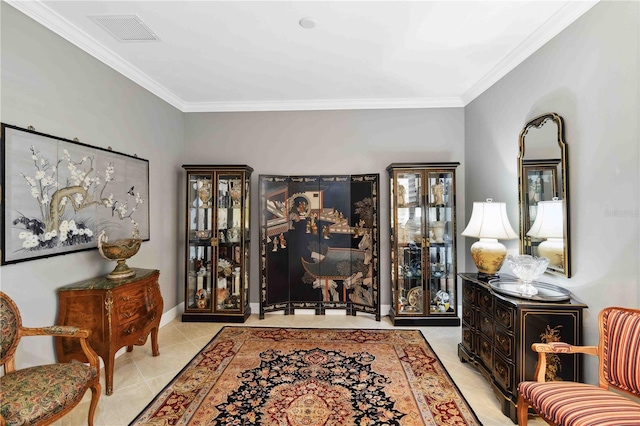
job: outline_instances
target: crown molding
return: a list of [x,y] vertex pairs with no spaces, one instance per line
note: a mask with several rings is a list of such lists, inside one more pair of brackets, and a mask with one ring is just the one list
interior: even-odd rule
[[383,99],[313,100],[229,102],[186,102],[177,96],[103,45],[96,41],[70,22],[55,12],[39,0],[28,1],[14,0],[3,0],[21,12],[120,73],[173,106],[183,112],[237,112],[260,111],[285,111],[375,109],[443,108],[460,107],[465,106],[459,97],[435,98]]
[[39,0],[30,1],[12,0],[3,0],[13,7],[60,36],[121,74],[183,112],[185,105],[184,101],[168,90],[137,68],[133,66],[112,51],[96,41],[70,22],[55,12]]
[[466,92],[462,94],[461,99],[465,106],[476,98],[523,62],[536,51],[551,40],[599,2],[599,0],[591,0],[587,1],[570,1],[566,3],[558,13],[553,16],[546,22],[533,34],[525,40]]
[[595,5],[600,0],[570,1],[535,33],[524,41],[496,66],[460,97],[426,98],[354,99],[310,100],[239,102],[186,102],[112,51],[90,37],[83,31],[45,5],[41,0],[26,1],[18,0],[2,0],[39,23],[176,108],[182,112],[226,112],[271,111],[334,110],[369,109],[453,108],[464,107],[502,78],[527,58]]
[[186,104],[183,112],[225,112],[290,111],[337,110],[372,109],[407,109],[430,108],[448,108],[465,107],[461,99],[456,97],[446,98],[375,99],[347,99],[313,100],[274,101],[256,102],[213,102],[191,103]]

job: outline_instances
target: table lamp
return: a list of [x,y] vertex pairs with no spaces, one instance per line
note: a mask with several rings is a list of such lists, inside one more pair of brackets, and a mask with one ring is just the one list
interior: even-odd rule
[[498,239],[516,239],[518,236],[510,225],[506,211],[506,204],[499,202],[494,203],[492,199],[487,199],[486,202],[474,202],[471,217],[467,226],[462,233],[463,236],[479,238],[479,240],[472,245],[470,250],[472,258],[478,270],[478,277],[484,279],[497,277],[499,271],[503,264],[507,254],[506,246],[498,242]]
[[537,255],[541,257],[547,257],[550,261],[550,265],[555,267],[564,268],[564,228],[563,201],[554,198],[552,201],[542,201],[538,202],[536,216],[535,220],[531,228],[526,235],[538,239],[546,239],[537,246]]

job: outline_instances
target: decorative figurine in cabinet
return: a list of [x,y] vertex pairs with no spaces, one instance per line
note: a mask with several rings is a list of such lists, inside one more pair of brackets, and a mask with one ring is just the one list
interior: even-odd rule
[[393,163],[387,169],[390,178],[391,264],[391,293],[392,303],[390,317],[394,325],[439,325],[456,326],[461,323],[457,313],[456,277],[456,234],[455,171],[459,163],[455,162],[440,163]]
[[250,207],[251,167],[244,165],[184,165],[187,175],[186,225],[185,310],[181,319],[186,322],[244,322],[250,316],[249,297]]

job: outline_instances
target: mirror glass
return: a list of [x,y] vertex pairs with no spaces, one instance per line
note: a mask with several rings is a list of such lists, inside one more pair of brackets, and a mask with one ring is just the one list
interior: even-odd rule
[[571,277],[569,229],[569,198],[567,176],[567,147],[564,140],[563,119],[555,113],[548,113],[535,118],[527,123],[520,134],[518,163],[519,175],[520,237],[520,253],[548,257],[550,261],[547,272]]

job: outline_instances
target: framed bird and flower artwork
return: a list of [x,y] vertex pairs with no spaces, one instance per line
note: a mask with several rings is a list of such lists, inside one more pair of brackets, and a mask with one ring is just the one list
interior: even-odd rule
[[149,161],[141,158],[38,132],[31,128],[27,129],[1,123],[0,162],[2,166],[0,193],[1,213],[1,265],[9,264],[97,248],[99,235],[103,230],[111,240],[133,237],[148,241],[150,237],[149,214]]

